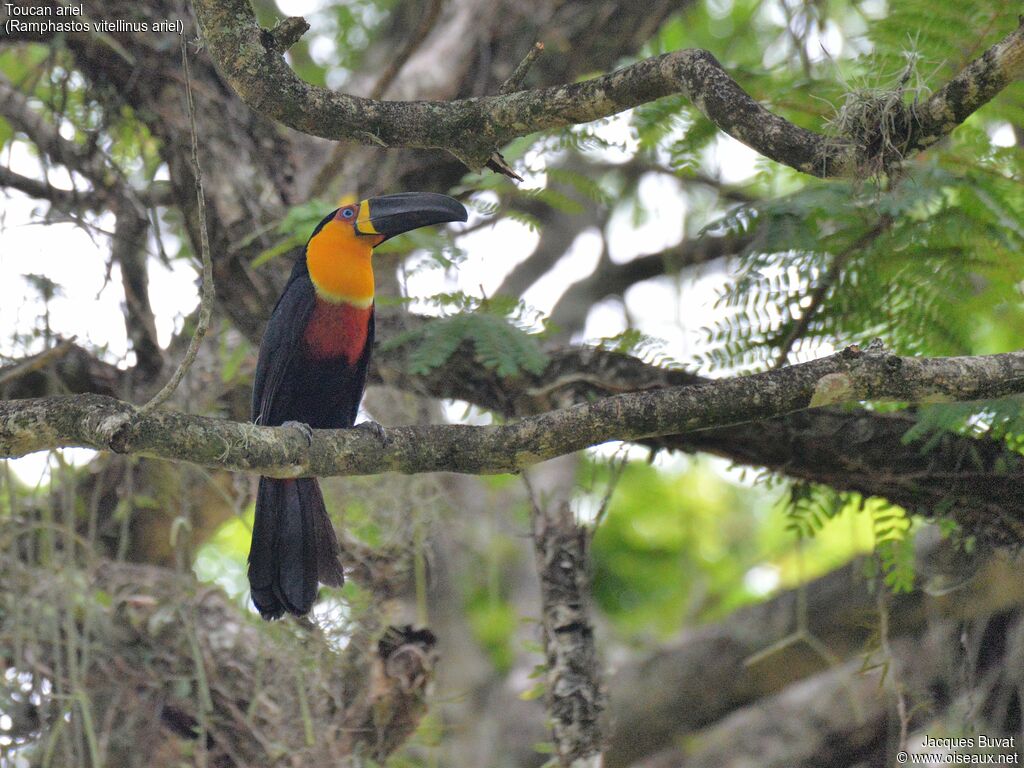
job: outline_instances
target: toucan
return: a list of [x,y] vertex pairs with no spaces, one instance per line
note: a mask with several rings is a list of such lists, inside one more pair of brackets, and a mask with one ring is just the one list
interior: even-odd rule
[[[353,427],[363,393],[374,337],[374,278],[371,260],[373,249],[392,236],[425,226],[468,219],[466,209],[455,199],[436,193],[401,193],[370,198],[332,210],[313,230],[271,315],[260,348],[253,389],[252,416],[254,423],[270,426],[292,424],[311,437],[310,430]],[[287,612],[301,616],[309,612],[317,596],[319,583],[340,587],[344,580],[337,538],[315,477],[284,479],[260,477],[248,568],[252,600],[264,619],[275,619]]]

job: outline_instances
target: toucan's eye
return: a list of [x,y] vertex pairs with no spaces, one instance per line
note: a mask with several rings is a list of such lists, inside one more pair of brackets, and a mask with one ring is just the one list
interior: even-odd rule
[[352,219],[355,215],[355,211],[351,208],[347,208],[342,211],[342,216],[347,219]]

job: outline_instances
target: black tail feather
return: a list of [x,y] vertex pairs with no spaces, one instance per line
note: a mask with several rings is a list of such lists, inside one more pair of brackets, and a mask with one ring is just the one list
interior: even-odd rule
[[253,602],[265,619],[279,618],[286,611],[300,616],[308,613],[316,599],[319,582],[340,587],[344,581],[343,571],[338,558],[339,546],[316,478],[282,479],[260,477],[248,571]]
[[327,512],[318,482],[314,478],[308,483],[299,484],[299,490],[303,497],[303,509],[318,510],[318,513],[312,515],[311,526],[315,542],[316,568],[319,582],[329,586],[340,587],[344,585],[344,573],[339,558],[339,545],[334,527]]

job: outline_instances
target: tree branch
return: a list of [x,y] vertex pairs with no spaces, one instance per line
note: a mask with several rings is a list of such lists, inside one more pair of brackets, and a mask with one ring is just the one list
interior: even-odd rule
[[606,696],[601,686],[593,628],[588,614],[589,580],[587,575],[588,549],[588,531],[578,526],[567,501],[538,499],[527,480],[532,509],[531,522],[536,562],[541,585],[542,621],[546,664],[546,699],[559,765],[577,768],[599,765],[603,742],[601,727],[601,715],[606,705]]
[[309,446],[299,430],[251,425],[177,413],[141,413],[128,403],[94,395],[0,402],[0,457],[16,457],[38,450],[75,446],[148,456],[275,477],[355,475],[395,471],[406,473],[445,471],[483,474],[515,471],[532,464],[612,440],[635,440],[763,419],[812,407],[872,399],[891,399],[914,402],[944,398],[963,400],[992,398],[1024,391],[1024,353],[952,358],[908,358],[891,355],[873,346],[864,351],[852,346],[843,352],[815,361],[763,373],[688,386],[617,395],[497,426],[436,425],[389,428],[383,441],[369,429],[317,430]]
[[[914,721],[924,721],[935,710],[947,702],[931,693],[939,687],[956,685],[955,673],[922,653],[920,640],[898,642],[893,654],[886,655],[883,662],[867,669],[865,659],[857,659],[794,683],[779,693],[754,702],[714,724],[683,745],[674,746],[641,763],[636,768],[704,768],[731,765],[785,766],[789,768],[858,768],[868,765],[891,765],[894,749],[888,739],[895,699],[889,673],[894,668],[911,671],[915,694],[923,703],[915,713]],[[928,642],[929,651],[937,645],[947,654],[957,645],[957,626],[950,621],[942,626],[944,643]],[[975,688],[970,694],[980,695]]]
[[106,204],[106,199],[90,191],[68,190],[55,187],[46,182],[24,176],[14,172],[4,166],[0,166],[0,188],[17,190],[33,198],[49,201],[52,205],[61,210],[77,212],[83,209],[94,210],[101,210]]
[[582,328],[590,309],[601,300],[609,296],[622,296],[632,285],[660,276],[677,273],[683,269],[724,257],[737,255],[749,244],[751,237],[730,235],[718,236],[705,235],[694,239],[689,239],[661,252],[642,255],[621,264],[604,259],[592,274],[568,286],[556,303],[549,316],[553,327],[573,329]]
[[[107,200],[92,190],[63,189],[33,178],[27,177],[12,171],[7,166],[0,166],[0,188],[17,190],[33,198],[47,201],[62,211],[75,212],[83,210],[101,210],[107,205]],[[170,206],[174,201],[169,184],[164,181],[156,181],[149,187],[135,191],[135,195],[145,204],[151,206]]]
[[57,391],[75,393],[89,392],[112,396],[121,391],[124,372],[111,364],[100,360],[91,352],[67,339],[38,354],[19,360],[8,366],[0,367],[0,398],[13,399],[37,397]]
[[442,5],[441,0],[427,0],[426,7],[422,13],[418,25],[409,36],[405,43],[391,59],[377,80],[370,95],[374,99],[380,99],[387,91],[396,77],[410,58],[423,43],[439,18]]
[[16,130],[23,131],[39,149],[55,161],[64,165],[69,169],[79,172],[99,188],[106,189],[113,185],[105,162],[100,158],[87,152],[72,142],[62,137],[56,127],[47,121],[37,110],[33,109],[27,96],[23,93],[4,75],[0,72],[0,112]]
[[125,307],[124,312],[126,332],[136,356],[137,368],[143,382],[152,380],[162,369],[164,360],[157,338],[155,319],[149,299],[149,290],[146,247],[149,228],[149,219],[139,215],[134,206],[122,199],[116,210],[116,219],[111,245],[111,256],[121,269],[122,286],[125,294]]
[[[709,452],[741,465],[766,468],[782,475],[885,499],[921,516],[952,515],[968,532],[996,545],[1013,545],[1022,541],[1019,499],[1024,495],[1024,459],[1000,440],[984,435],[973,436],[945,433],[928,442],[927,451],[904,437],[919,421],[911,409],[887,414],[863,409],[818,408],[753,422],[643,440],[651,449]],[[435,397],[460,399],[509,417],[531,415],[621,393],[702,384],[710,381],[682,370],[657,367],[627,355],[591,347],[570,347],[551,351],[547,369],[539,376],[502,377],[475,362],[471,347],[454,355],[446,364],[424,375],[408,375],[402,348],[382,350],[376,357],[372,381]],[[0,389],[0,397],[26,399],[67,392],[118,395],[127,373],[99,360],[87,350],[77,346],[39,369],[31,358],[0,369],[7,383]],[[229,390],[220,405],[229,418],[244,419],[248,415],[249,389],[243,385]],[[387,336],[403,330],[390,318]],[[5,378],[23,363],[30,372]]]
[[[951,515],[969,532],[997,545],[1021,542],[1019,500],[1024,494],[1024,458],[996,438],[945,433],[929,441],[927,450],[904,439],[919,420],[911,410],[887,413],[861,409],[817,408],[759,421],[643,440],[652,449],[708,452],[745,466],[764,467],[782,475],[886,499],[914,513],[930,517],[939,514]],[[429,396],[464,400],[508,417],[532,415],[625,392],[648,391],[706,383],[710,380],[676,369],[661,368],[624,354],[591,347],[569,347],[550,351],[547,369],[537,376],[502,377],[478,364],[468,344],[444,365],[424,375],[408,375],[404,348],[380,350],[372,367],[372,381]],[[8,379],[0,394],[9,399],[37,398],[64,392],[119,395],[126,373],[96,359],[95,355],[77,346],[42,369]],[[249,397],[246,384],[232,388],[220,403],[228,418],[246,419]],[[406,329],[391,316],[382,319],[383,336],[393,336]],[[0,370],[0,376],[6,376],[19,362]]]
[[[762,467],[786,476],[885,499],[912,512],[928,516],[951,514],[966,530],[990,542],[1003,545],[1020,542],[1020,499],[1024,493],[1024,457],[991,435],[964,435],[946,432],[927,442],[906,443],[905,436],[919,421],[913,410],[885,413],[863,409],[818,408],[758,421],[648,439],[642,442],[653,449],[708,452],[745,466]],[[408,346],[380,350],[371,369],[371,381],[434,397],[459,399],[510,417],[532,415],[620,393],[705,384],[711,380],[680,369],[659,367],[622,353],[591,347],[567,347],[550,351],[547,368],[537,376],[502,377],[478,364],[468,343],[442,366],[425,374],[409,375]],[[392,315],[381,317],[382,337],[393,337],[408,329]]]
[[[571,82],[612,67],[646,43],[670,15],[681,13],[694,4],[694,0],[648,0],[641,15],[636,12],[636,4],[621,0],[574,0],[537,6],[509,0],[464,0],[443,5],[442,15],[421,48],[411,58],[384,95],[392,99],[445,99],[496,92],[521,60],[523,52],[537,40],[546,38],[548,55],[537,59],[532,71],[538,80],[548,83]],[[345,147],[343,167],[329,169],[320,177],[336,179],[330,193],[363,189],[415,189],[444,192],[456,185],[465,173],[464,165],[448,153],[411,150],[387,152],[387,161],[382,164],[380,148],[375,146]],[[423,5],[409,1],[396,4],[376,41],[363,60],[362,73],[355,75],[347,92],[355,94],[368,94],[394,52],[402,47]]]
[[[690,49],[653,57],[601,77],[579,83],[503,95],[442,102],[401,102],[377,101],[329,91],[300,80],[277,51],[267,48],[249,0],[195,0],[193,5],[203,35],[218,66],[245,102],[252,108],[299,131],[327,138],[393,147],[430,147],[448,150],[471,168],[482,168],[496,148],[515,137],[603,118],[670,94],[683,93],[718,127],[765,156],[806,173],[824,177],[850,174],[862,165],[857,142],[838,140],[805,130],[769,112],[742,90],[708,51]],[[934,144],[1024,71],[1024,29],[1022,25],[968,66],[898,126],[904,135],[887,138],[905,154]]]
[[0,368],[0,392],[2,392],[5,386],[34,372],[40,371],[53,363],[75,348],[75,337],[64,340],[38,354],[20,362],[8,368]]
[[[603,207],[584,203],[578,212],[563,210],[544,205],[538,206],[532,211],[525,205],[526,211],[539,222],[540,235],[536,246],[528,256],[509,270],[494,294],[519,298],[560,260],[582,231],[596,227],[602,231],[611,213]],[[505,210],[514,210],[519,201],[508,206]],[[571,192],[560,190],[571,196]]]
[[951,433],[938,434],[935,439],[908,443],[904,437],[919,421],[914,413],[907,411],[885,414],[859,409],[850,411],[829,408],[805,411],[770,420],[651,440],[652,444],[669,449],[707,452],[746,466],[763,467],[791,478],[824,484],[836,489],[883,498],[915,514],[931,517],[951,516],[968,532],[992,544],[1018,546],[1024,527],[1020,502],[1024,489],[1024,459],[1001,440],[986,436],[972,437]]

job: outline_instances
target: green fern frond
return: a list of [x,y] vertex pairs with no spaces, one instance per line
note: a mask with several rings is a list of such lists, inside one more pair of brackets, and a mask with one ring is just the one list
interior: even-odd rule
[[598,339],[593,345],[599,348],[630,355],[639,359],[650,365],[672,369],[680,369],[684,367],[682,362],[668,355],[664,350],[666,342],[662,339],[645,334],[633,327],[615,335]]
[[475,359],[486,368],[495,370],[500,376],[510,377],[526,373],[540,374],[546,367],[548,360],[535,335],[530,334],[503,316],[484,311],[457,314],[433,320],[419,328],[395,336],[381,344],[383,350],[408,347],[407,368],[412,375],[424,375],[444,365],[465,342],[471,345]]
[[[882,336],[891,347],[905,354],[962,354],[972,350],[979,318],[999,313],[1000,321],[1023,316],[1019,278],[1024,241],[1024,195],[999,166],[1002,158],[954,172],[935,162],[918,170],[918,174],[884,193],[867,193],[843,184],[813,185],[780,200],[737,210],[721,221],[718,229],[747,235],[752,243],[740,259],[737,277],[720,295],[716,306],[729,310],[725,318],[704,331],[709,348],[697,362],[706,365],[747,368],[766,364],[808,307],[808,297],[820,287],[824,294],[816,311],[807,321],[803,338],[809,343],[845,344]],[[831,285],[821,283],[839,259]]]
[[901,539],[888,539],[876,544],[876,553],[883,578],[886,585],[894,594],[907,593],[913,591],[916,577],[915,556],[912,535]]
[[786,528],[800,539],[811,538],[822,529],[826,522],[839,514],[847,503],[846,495],[827,486],[805,482],[795,482],[790,485],[789,494],[784,499],[784,513],[787,519]]
[[998,440],[1004,440],[1012,449],[1019,449],[1019,445],[1024,437],[1024,397],[1014,396],[1000,399],[976,402],[927,404],[919,407],[915,424],[903,435],[903,442],[907,444],[922,442],[921,452],[927,453],[935,447],[944,433],[952,433],[977,438],[987,435]]

